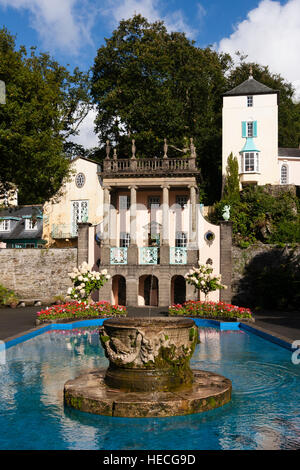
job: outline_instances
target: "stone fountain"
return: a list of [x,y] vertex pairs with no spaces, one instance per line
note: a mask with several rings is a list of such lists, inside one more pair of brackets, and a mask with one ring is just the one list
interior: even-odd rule
[[198,328],[192,319],[181,319],[161,317],[152,318],[107,319],[100,330],[100,340],[109,361],[108,369],[91,371],[65,383],[64,398],[65,404],[79,410],[102,415],[124,417],[158,417],[190,414],[203,412],[223,405],[230,401],[232,385],[229,379],[211,372],[190,369],[190,361],[198,341]]

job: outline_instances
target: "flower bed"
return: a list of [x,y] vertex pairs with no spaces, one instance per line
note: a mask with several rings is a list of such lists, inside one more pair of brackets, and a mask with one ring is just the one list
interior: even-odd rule
[[173,316],[178,315],[197,317],[218,319],[223,320],[240,320],[244,319],[253,321],[252,313],[250,309],[236,306],[222,302],[213,302],[193,301],[189,301],[182,304],[173,305],[169,307],[169,315]]
[[76,320],[81,319],[109,317],[123,316],[127,315],[126,307],[118,305],[112,305],[108,302],[104,301],[100,301],[92,304],[87,304],[83,302],[69,302],[62,305],[56,305],[42,310],[37,313],[37,324],[46,322],[50,322],[60,320]]

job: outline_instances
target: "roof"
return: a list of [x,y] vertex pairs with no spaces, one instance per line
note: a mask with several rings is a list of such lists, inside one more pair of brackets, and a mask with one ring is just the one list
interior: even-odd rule
[[299,157],[300,159],[300,148],[278,148],[278,156],[281,157]]
[[[11,207],[4,209],[0,209],[0,219],[9,219],[13,221],[12,230],[0,232],[0,240],[15,240],[26,239],[30,240],[37,239],[42,239],[43,227],[42,219],[42,215],[43,205],[33,205],[31,206],[19,206]],[[25,218],[37,217],[37,230],[25,230]]]
[[268,94],[278,94],[279,92],[278,90],[274,90],[263,84],[254,79],[251,75],[247,80],[242,83],[231,90],[223,94],[223,96],[236,96],[247,95]]
[[246,138],[246,141],[244,146],[241,152],[260,152],[260,150],[258,150],[252,138]]

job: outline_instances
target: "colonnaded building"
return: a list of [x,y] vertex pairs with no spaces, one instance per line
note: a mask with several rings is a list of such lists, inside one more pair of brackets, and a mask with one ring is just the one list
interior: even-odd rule
[[[196,166],[196,151],[192,139],[186,154],[176,158],[168,157],[168,145],[165,141],[163,158],[140,159],[133,140],[131,159],[120,159],[107,142],[106,157],[102,164],[82,158],[76,158],[72,163],[75,176],[64,184],[62,196],[58,202],[51,201],[44,206],[44,238],[59,247],[78,245],[78,265],[85,261],[101,269],[106,269],[112,278],[101,289],[101,298],[110,302],[134,306],[167,306],[173,303],[181,303],[186,299],[196,299],[195,289],[186,284],[184,276],[194,265],[210,263],[216,275],[222,273],[222,281],[229,289],[212,293],[209,299],[231,301],[231,222],[222,221],[218,226],[210,224],[203,216],[201,207],[198,203],[198,184],[199,171]],[[290,149],[278,148],[278,111],[279,93],[254,79],[250,73],[249,79],[223,95],[223,146],[222,157],[223,177],[226,177],[227,158],[231,153],[238,158],[241,188],[248,184],[284,186],[291,185],[300,186],[300,149]]]
[[[168,146],[165,140],[164,158],[137,159],[134,140],[132,144],[132,157],[128,159],[118,159],[116,152],[111,155],[110,143],[107,143],[107,155],[101,166],[94,162],[79,157],[73,163],[76,175],[74,179],[68,182],[59,203],[46,205],[44,209],[44,226],[50,230],[48,234],[57,242],[58,246],[65,246],[78,240],[78,265],[85,261],[101,270],[106,268],[111,278],[101,289],[101,299],[129,306],[167,306],[173,303],[181,303],[188,299],[198,300],[193,287],[186,284],[184,276],[193,266],[197,266],[199,259],[202,264],[210,264],[216,274],[222,272],[225,285],[227,277],[230,285],[231,270],[230,256],[231,240],[231,230],[230,223],[223,222],[219,227],[211,224],[202,216],[202,207],[198,203],[198,182],[199,172],[196,166],[196,152],[191,138],[188,154],[180,158],[169,158],[167,154]],[[219,300],[219,291],[211,294],[211,300]],[[222,294],[230,298],[230,288]]]

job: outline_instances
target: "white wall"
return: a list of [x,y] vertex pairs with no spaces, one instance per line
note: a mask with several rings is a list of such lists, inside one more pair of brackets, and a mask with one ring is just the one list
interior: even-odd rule
[[278,168],[277,164],[278,148],[278,116],[277,93],[272,94],[260,95],[253,95],[253,107],[247,107],[247,96],[227,96],[223,97],[223,130],[222,159],[222,171],[224,176],[226,172],[227,159],[231,152],[237,157],[241,168],[241,159],[240,152],[244,146],[246,139],[242,137],[242,121],[257,121],[257,138],[253,138],[257,148],[260,150],[259,159],[259,174],[244,174],[241,181],[257,181],[259,185],[270,184],[279,184]]

